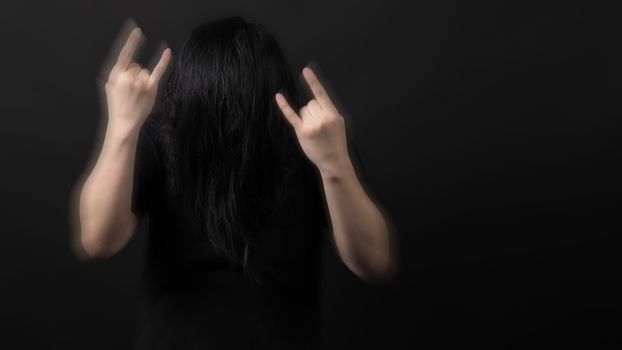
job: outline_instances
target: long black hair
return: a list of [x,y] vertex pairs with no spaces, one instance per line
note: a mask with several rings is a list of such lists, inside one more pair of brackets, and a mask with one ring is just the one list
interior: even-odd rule
[[248,251],[253,245],[259,228],[285,205],[292,178],[300,175],[300,170],[309,168],[311,163],[304,157],[295,135],[275,103],[274,96],[277,91],[283,92],[293,106],[299,107],[301,96],[283,53],[274,37],[261,26],[238,17],[231,17],[208,22],[191,32],[178,55],[163,95],[164,116],[168,119],[165,125],[164,142],[171,173],[168,184],[180,207],[203,238],[207,239],[213,249],[233,262],[246,267]]

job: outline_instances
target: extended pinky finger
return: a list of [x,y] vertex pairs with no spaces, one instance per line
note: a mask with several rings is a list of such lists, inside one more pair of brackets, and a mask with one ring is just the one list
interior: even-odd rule
[[281,93],[277,93],[275,97],[277,103],[279,107],[283,114],[289,122],[294,128],[298,128],[302,122],[301,118],[298,115],[291,107],[285,98]]
[[164,74],[169,63],[171,59],[172,54],[170,48],[166,48],[162,53],[160,59],[154,68],[149,79],[149,83],[153,86],[157,86],[160,80]]

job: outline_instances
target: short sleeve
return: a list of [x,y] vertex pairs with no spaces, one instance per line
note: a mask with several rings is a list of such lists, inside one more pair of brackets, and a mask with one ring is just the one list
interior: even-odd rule
[[158,145],[158,135],[159,123],[154,117],[150,116],[143,124],[140,130],[137,145],[134,168],[132,199],[132,210],[140,222],[151,209],[157,193],[160,176]]

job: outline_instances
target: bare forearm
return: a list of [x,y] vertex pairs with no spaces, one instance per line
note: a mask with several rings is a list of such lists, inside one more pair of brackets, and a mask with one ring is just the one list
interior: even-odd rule
[[328,169],[320,170],[332,224],[334,240],[341,258],[351,271],[365,280],[376,279],[389,273],[391,255],[389,229],[384,217],[373,201],[368,196],[358,180],[355,169],[349,159],[338,166]]
[[85,253],[89,256],[106,257],[118,252],[131,238],[138,220],[132,212],[133,179],[136,151],[140,129],[153,107],[156,97],[159,83],[171,59],[171,50],[167,48],[163,51],[158,62],[151,72],[133,61],[135,51],[143,37],[140,28],[134,27],[130,32],[124,44],[116,54],[116,61],[109,71],[107,80],[103,87],[105,92],[108,121],[103,145],[97,160],[83,184],[76,184],[76,191],[72,200],[72,213],[74,237],[73,243],[80,253]]
[[275,99],[284,116],[292,127],[305,154],[320,170],[332,224],[334,240],[340,257],[350,270],[362,279],[369,280],[386,279],[393,276],[393,243],[392,234],[383,215],[361,186],[352,163],[348,155],[345,120],[339,113],[313,71],[306,66],[302,73],[313,94],[314,98],[296,112],[281,93],[276,93]]
[[95,165],[85,182],[81,192],[79,206],[80,228],[80,240],[85,253],[91,256],[109,256],[117,252],[130,239],[135,218],[131,213],[131,207],[134,165],[138,136],[138,131],[133,128],[122,128],[109,123],[102,149]]

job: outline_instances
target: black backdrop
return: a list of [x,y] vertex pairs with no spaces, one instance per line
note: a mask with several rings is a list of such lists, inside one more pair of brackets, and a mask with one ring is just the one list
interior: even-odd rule
[[318,64],[351,121],[351,128],[368,173],[368,186],[396,223],[401,244],[400,273],[397,282],[385,287],[362,284],[340,264],[332,251],[326,251],[324,291],[324,341],[326,349],[420,349],[475,345],[497,348],[517,348],[622,345],[620,243],[620,131],[621,61],[619,20],[614,11],[593,4],[459,1],[105,1],[25,1],[1,4],[1,119],[0,337],[3,343],[19,342],[19,348],[126,349],[132,345],[138,326],[138,284],[145,238],[141,233],[117,256],[104,263],[80,264],[70,253],[67,204],[72,187],[91,154],[101,113],[94,80],[123,20],[131,15],[143,29],[149,39],[142,55],[146,62],[162,38],[176,50],[187,32],[201,20],[237,13],[264,24],[278,37],[296,71],[310,60]]

